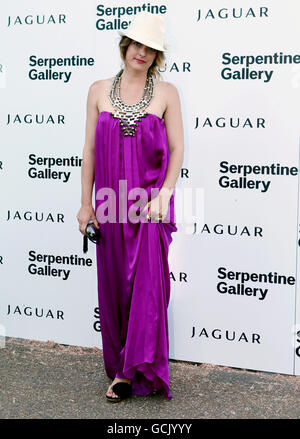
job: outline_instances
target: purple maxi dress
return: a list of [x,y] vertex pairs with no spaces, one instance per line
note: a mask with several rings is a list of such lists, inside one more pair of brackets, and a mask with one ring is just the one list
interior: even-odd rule
[[[98,213],[102,203],[107,202],[107,198],[97,199],[98,190],[107,187],[113,189],[116,195],[116,222],[100,222],[100,243],[96,247],[99,311],[104,362],[105,369],[108,377],[128,378],[132,380],[132,391],[134,395],[146,396],[156,389],[160,390],[163,396],[170,398],[168,357],[169,347],[167,309],[170,297],[170,280],[168,260],[168,251],[173,232],[177,231],[175,220],[174,199],[175,189],[171,198],[166,222],[141,221],[134,223],[128,220],[121,222],[119,218],[119,180],[126,180],[127,188],[126,198],[132,188],[141,187],[147,191],[147,201],[151,200],[151,188],[161,188],[165,178],[169,160],[168,140],[164,120],[156,115],[149,113],[140,120],[133,136],[124,136],[120,126],[120,119],[115,117],[108,111],[102,111],[98,117],[95,133],[95,210],[98,221]],[[127,198],[126,213],[139,196],[131,200]]]

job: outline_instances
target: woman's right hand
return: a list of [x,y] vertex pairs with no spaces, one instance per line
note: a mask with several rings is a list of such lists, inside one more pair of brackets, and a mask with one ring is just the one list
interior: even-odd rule
[[80,232],[84,235],[86,235],[86,232],[85,232],[88,222],[92,220],[94,224],[97,228],[99,228],[99,224],[95,215],[95,213],[92,205],[90,206],[81,206],[81,207],[77,214],[77,219],[79,224],[79,228]]

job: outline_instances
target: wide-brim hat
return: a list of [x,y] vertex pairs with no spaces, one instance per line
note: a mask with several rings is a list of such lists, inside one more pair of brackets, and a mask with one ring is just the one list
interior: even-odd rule
[[159,15],[150,13],[150,12],[143,11],[135,15],[129,26],[127,30],[119,30],[118,33],[123,36],[126,36],[149,47],[156,49],[160,51],[167,51],[167,46],[165,40],[165,23],[163,18]]

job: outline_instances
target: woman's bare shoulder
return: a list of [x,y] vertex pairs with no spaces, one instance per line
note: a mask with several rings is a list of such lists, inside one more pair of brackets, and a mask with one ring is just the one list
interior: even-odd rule
[[178,91],[176,87],[173,83],[166,81],[162,81],[163,85],[164,85],[164,89],[167,93],[171,93],[175,95],[179,92]]
[[111,78],[101,79],[97,80],[92,83],[89,87],[89,93],[99,96],[99,93],[106,91],[110,85],[111,85],[114,78],[115,77],[109,77]]
[[161,95],[164,96],[166,107],[175,104],[173,103],[179,100],[179,95],[178,91],[176,87],[173,83],[167,81],[161,80],[159,82],[160,92],[161,90]]
[[169,96],[169,95],[173,96],[179,93],[175,85],[170,82],[161,79],[157,79],[157,85],[164,94]]

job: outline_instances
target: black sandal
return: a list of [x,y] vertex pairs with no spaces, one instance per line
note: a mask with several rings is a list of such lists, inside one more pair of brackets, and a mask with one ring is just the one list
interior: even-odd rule
[[111,402],[120,402],[120,401],[129,397],[132,395],[132,385],[128,383],[124,382],[118,382],[112,386],[112,391],[117,395],[117,399],[116,397],[108,396],[106,393],[106,396],[107,400]]

